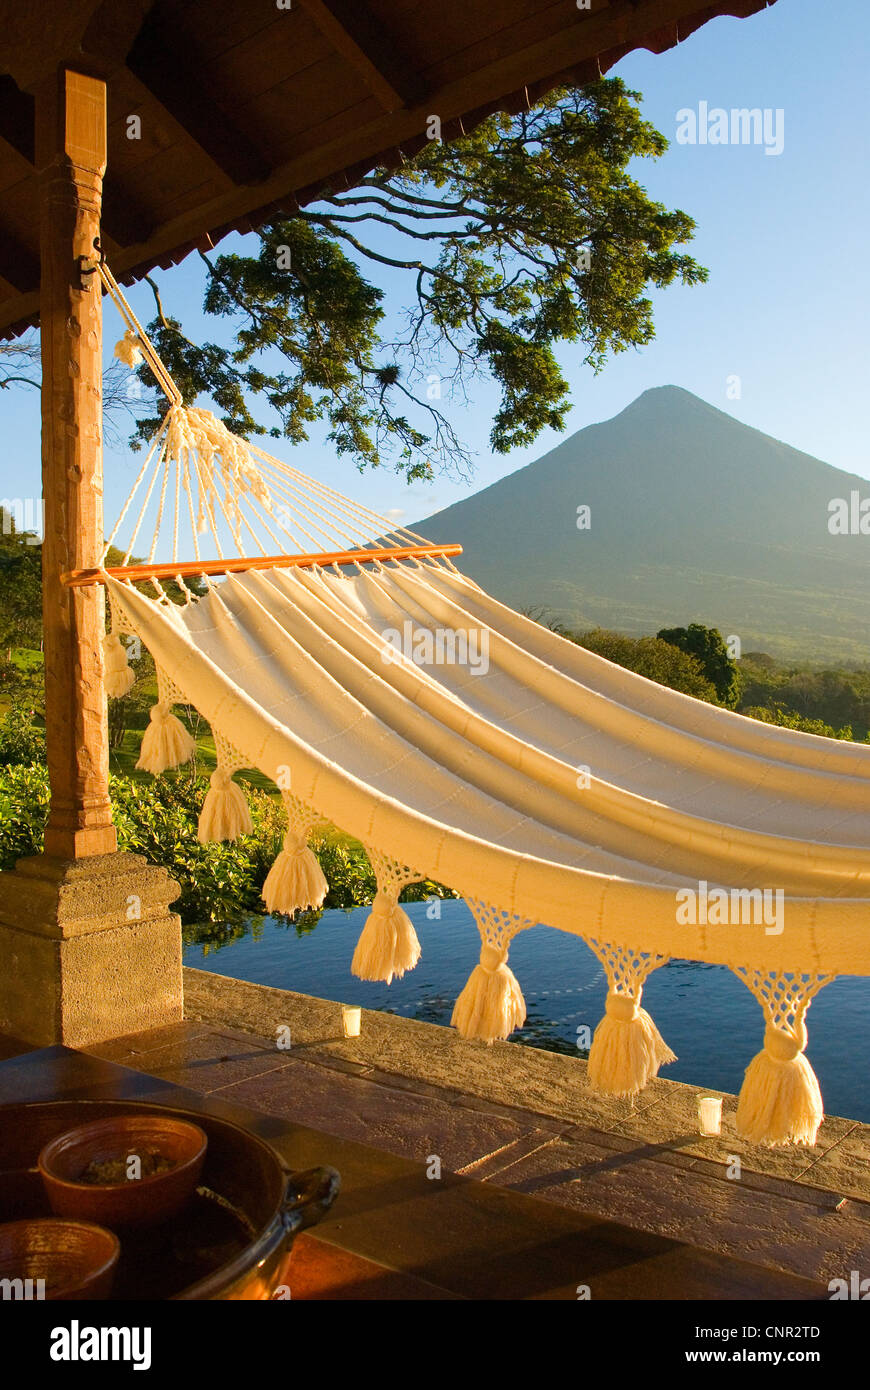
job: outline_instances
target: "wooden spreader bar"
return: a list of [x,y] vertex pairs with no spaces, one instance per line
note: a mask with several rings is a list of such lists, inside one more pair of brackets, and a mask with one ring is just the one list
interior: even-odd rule
[[462,545],[428,545],[349,550],[292,556],[288,555],[241,557],[210,561],[170,562],[122,567],[79,569],[64,574],[61,581],[69,587],[83,587],[103,583],[106,575],[122,580],[169,579],[188,576],[208,576],[287,567],[322,567],[378,561],[433,557],[448,557],[462,554]]

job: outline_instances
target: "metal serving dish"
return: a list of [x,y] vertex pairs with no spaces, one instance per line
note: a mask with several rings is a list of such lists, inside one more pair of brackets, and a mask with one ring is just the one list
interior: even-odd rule
[[91,1121],[125,1115],[153,1113],[177,1117],[198,1124],[209,1137],[206,1159],[197,1193],[183,1214],[164,1226],[130,1233],[120,1232],[121,1252],[111,1297],[115,1300],[268,1300],[287,1282],[290,1253],[295,1234],[319,1221],[336,1198],[341,1180],[335,1170],[325,1167],[294,1174],[269,1144],[237,1125],[209,1114],[132,1101],[104,1100],[13,1104],[0,1106],[0,1223],[52,1215],[37,1166],[38,1153],[50,1139]]

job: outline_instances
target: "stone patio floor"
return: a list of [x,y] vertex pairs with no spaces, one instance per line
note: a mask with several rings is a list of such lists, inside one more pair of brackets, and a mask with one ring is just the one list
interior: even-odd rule
[[[487,1046],[464,1043],[452,1030],[365,1010],[359,1039],[342,1037],[339,1004],[187,969],[185,973],[185,1023],[86,1048],[93,1055],[192,1089],[423,1164],[439,1158],[443,1172],[464,1175],[568,1208],[777,1270],[823,1281],[870,1268],[870,1126],[837,1117],[825,1118],[815,1149],[758,1150],[737,1139],[734,1129],[735,1098],[660,1079],[632,1103],[602,1098],[587,1089],[582,1060],[507,1043]],[[701,1093],[723,1095],[723,1135],[706,1140],[697,1134],[697,1098]],[[306,1241],[300,1243],[298,1261],[305,1262]]]

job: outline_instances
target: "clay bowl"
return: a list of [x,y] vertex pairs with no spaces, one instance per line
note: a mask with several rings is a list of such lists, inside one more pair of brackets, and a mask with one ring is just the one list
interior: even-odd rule
[[[51,1208],[56,1214],[95,1222],[115,1230],[153,1225],[177,1215],[191,1199],[200,1177],[209,1140],[199,1125],[170,1116],[142,1113],[97,1120],[61,1134],[45,1145],[38,1156],[38,1167]],[[131,1154],[142,1159],[142,1174],[106,1183],[83,1180],[90,1163],[121,1162],[125,1168]],[[173,1167],[148,1174],[149,1154],[171,1162]]]
[[120,1251],[120,1243],[112,1232],[90,1222],[50,1218],[15,1221],[0,1225],[0,1280],[23,1281],[15,1296],[28,1300],[104,1299],[109,1296]]
[[[291,1171],[279,1152],[255,1132],[206,1111],[171,1108],[142,1101],[100,1099],[0,1104],[0,1222],[50,1215],[51,1209],[37,1164],[38,1154],[50,1141],[82,1125],[128,1117],[170,1117],[200,1125],[209,1141],[201,1178],[191,1200],[179,1216],[162,1224],[121,1231],[121,1253],[110,1299],[137,1303],[158,1300],[262,1300],[279,1296],[292,1281],[288,1270],[295,1236],[324,1219],[338,1196],[340,1180],[335,1170],[326,1167],[300,1172]],[[262,1121],[271,1133],[278,1121]]]

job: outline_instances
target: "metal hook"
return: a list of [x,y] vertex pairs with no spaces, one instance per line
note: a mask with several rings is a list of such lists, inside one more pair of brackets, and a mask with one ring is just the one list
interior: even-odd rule
[[91,282],[88,277],[94,275],[99,268],[105,265],[105,253],[99,237],[95,237],[93,243],[94,248],[98,254],[97,262],[92,262],[87,256],[81,255],[76,259],[81,288],[85,290],[90,289]]

